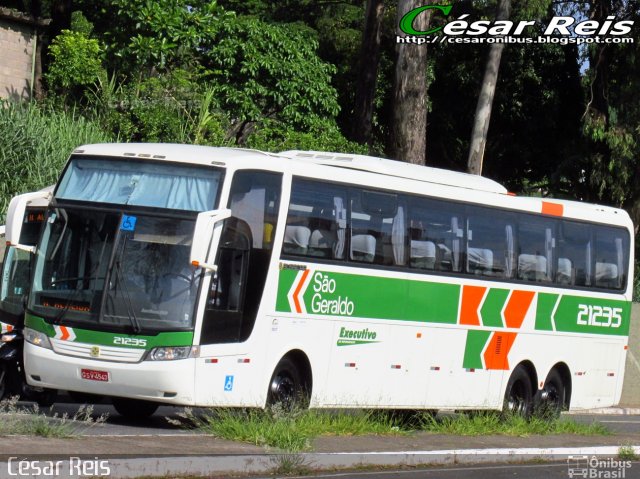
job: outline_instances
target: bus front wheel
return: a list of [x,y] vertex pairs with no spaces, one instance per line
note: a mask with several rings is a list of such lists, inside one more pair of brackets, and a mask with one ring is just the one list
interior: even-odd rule
[[528,372],[522,365],[518,365],[513,371],[507,385],[505,393],[503,408],[503,413],[508,414],[517,415],[527,417],[531,415],[533,403],[533,394],[531,381]]
[[267,398],[267,405],[271,406],[279,404],[285,408],[290,409],[297,405],[304,407],[308,407],[309,397],[309,393],[306,380],[303,377],[296,363],[290,357],[285,357],[278,363],[270,380]]
[[112,400],[112,404],[118,413],[128,419],[143,419],[153,415],[160,405],[149,401],[115,397]]

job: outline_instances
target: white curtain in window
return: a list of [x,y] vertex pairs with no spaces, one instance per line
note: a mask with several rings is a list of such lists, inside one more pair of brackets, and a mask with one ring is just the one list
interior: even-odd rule
[[404,210],[402,206],[397,208],[397,213],[393,220],[392,229],[392,235],[391,240],[395,263],[397,265],[405,265],[405,235],[406,231],[405,224]]
[[334,197],[334,206],[336,226],[336,233],[337,239],[333,248],[333,255],[335,259],[342,259],[344,256],[345,242],[346,238],[347,216],[347,212],[344,206],[343,198],[339,197]]
[[512,225],[506,225],[505,229],[506,241],[505,264],[505,275],[508,279],[512,277],[514,257],[514,246],[513,229]]
[[68,168],[56,194],[56,198],[86,201],[155,207],[197,211],[204,211],[213,208],[218,188],[219,176],[217,172],[198,171],[192,168],[169,164],[139,165],[124,162],[95,160],[91,161],[76,160]]

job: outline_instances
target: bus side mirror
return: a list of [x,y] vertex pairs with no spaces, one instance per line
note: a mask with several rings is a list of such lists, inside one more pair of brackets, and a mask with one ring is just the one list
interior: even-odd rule
[[20,238],[24,221],[26,208],[30,202],[41,199],[49,201],[51,195],[50,191],[39,191],[15,196],[11,199],[7,212],[6,237],[6,244],[33,254],[35,251],[35,246],[27,246],[20,243]]
[[217,266],[207,261],[213,249],[214,252],[221,235],[222,225],[222,221],[231,217],[231,209],[218,209],[199,213],[196,222],[193,238],[190,257],[190,261],[192,265],[216,271]]

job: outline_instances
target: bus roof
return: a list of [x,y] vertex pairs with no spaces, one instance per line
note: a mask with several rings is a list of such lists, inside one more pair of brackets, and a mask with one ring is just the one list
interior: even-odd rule
[[278,155],[257,150],[222,147],[214,147],[194,145],[154,143],[105,143],[103,144],[96,144],[82,145],[74,150],[72,154],[111,156],[180,162],[180,163],[203,164],[209,165],[213,162],[223,162],[237,158],[254,158],[277,157]]
[[[147,143],[105,143],[80,146],[72,153],[98,157],[102,156],[174,162],[198,165],[218,166],[233,165],[242,168],[255,168],[258,163],[267,169],[303,171],[310,173],[313,169],[315,174],[337,179],[341,176],[336,170],[351,171],[397,179],[405,179],[416,182],[427,183],[444,188],[437,193],[433,191],[424,191],[428,194],[444,195],[451,198],[460,196],[454,190],[461,188],[481,192],[480,196],[496,194],[496,199],[473,197],[471,203],[481,203],[486,200],[500,207],[520,209],[543,214],[545,206],[562,205],[563,209],[559,216],[602,222],[611,222],[629,227],[630,219],[624,210],[606,206],[561,199],[520,196],[507,196],[507,189],[495,181],[482,176],[412,164],[386,159],[362,155],[328,152],[289,150],[277,154],[248,149],[177,144]],[[387,188],[393,188],[390,181],[386,181]],[[409,190],[416,192],[415,183]],[[266,159],[276,160],[269,163]]]
[[495,181],[482,176],[413,164],[370,156],[323,152],[290,150],[279,154],[291,158],[329,166],[366,171],[391,176],[476,190],[503,194],[507,194],[507,189]]

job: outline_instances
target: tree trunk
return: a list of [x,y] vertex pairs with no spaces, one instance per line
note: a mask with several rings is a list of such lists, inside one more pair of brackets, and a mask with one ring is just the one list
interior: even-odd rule
[[71,24],[72,0],[54,0],[52,4],[51,13],[51,23],[49,31],[50,39],[51,40],[61,33],[62,30],[69,29]]
[[34,63],[33,68],[33,83],[32,87],[33,95],[33,99],[40,100],[44,97],[42,79],[43,36],[44,38],[43,31],[44,27],[39,24],[42,19],[42,4],[40,0],[32,0],[29,5],[29,13],[36,23],[34,34],[36,45],[36,50],[33,59]]
[[[427,89],[427,49],[426,44],[421,45],[406,43],[396,43],[396,62],[393,93],[392,135],[390,153],[394,159],[422,165],[426,164]],[[397,25],[403,16],[411,10],[426,4],[431,4],[431,1],[417,0],[398,0]],[[430,20],[430,12],[428,11],[415,18],[414,27],[419,31],[427,31]],[[397,33],[405,36],[398,28]]]
[[380,53],[380,42],[382,21],[385,9],[384,0],[367,0],[365,23],[359,59],[359,77],[357,85],[354,108],[354,120],[351,130],[351,139],[357,142],[371,144],[373,108],[376,90],[376,84]]
[[[467,169],[469,173],[482,175],[483,161],[488,131],[490,120],[493,100],[495,92],[501,58],[504,47],[504,43],[495,43],[491,45],[485,68],[483,80],[474,118],[474,123],[471,138]],[[508,20],[511,8],[511,0],[499,0],[497,9],[496,20]]]

